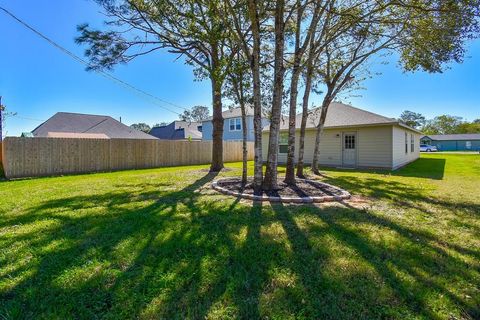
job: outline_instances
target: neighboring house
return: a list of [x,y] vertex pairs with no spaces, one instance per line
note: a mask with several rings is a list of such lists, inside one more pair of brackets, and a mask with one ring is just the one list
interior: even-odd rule
[[154,136],[160,139],[169,140],[185,140],[183,139],[202,140],[202,124],[197,122],[179,121],[174,121],[166,126],[153,127],[149,133],[149,134]]
[[[368,168],[397,169],[419,158],[419,144],[421,132],[409,127],[395,119],[386,117],[340,103],[335,102],[330,105],[320,143],[320,164],[326,166]],[[320,108],[312,110],[308,118],[305,139],[305,146],[304,161],[308,164],[312,164],[315,143],[316,129],[320,115]],[[288,118],[281,122],[279,154],[278,158],[280,163],[286,163],[288,132]],[[263,158],[266,159],[268,146],[268,139],[269,127],[263,130],[262,144]],[[298,156],[298,144],[301,121],[301,113],[296,118],[296,134],[295,161]]]
[[49,119],[40,125],[32,131],[34,137],[72,138],[112,139],[118,138],[127,139],[158,139],[141,131],[136,130],[108,116],[73,113],[62,112],[58,112]]
[[438,151],[476,151],[480,150],[480,134],[446,134],[444,135],[426,135],[421,137],[421,144],[425,144],[435,146],[437,147]]
[[[233,108],[222,113],[224,120],[223,141],[243,141],[243,133],[241,113],[241,107],[236,107],[238,108]],[[248,106],[250,107],[246,107],[246,116],[247,132],[247,141],[254,141],[253,107]],[[203,140],[212,140],[213,125],[212,120],[212,116],[202,122],[202,126]],[[269,122],[266,118],[262,118],[262,127],[266,126]]]

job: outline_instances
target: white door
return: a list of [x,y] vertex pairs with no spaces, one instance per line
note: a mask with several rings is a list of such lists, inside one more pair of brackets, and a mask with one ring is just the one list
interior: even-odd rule
[[343,165],[346,166],[355,166],[356,164],[356,154],[357,156],[356,147],[357,143],[356,134],[355,132],[344,132],[343,135]]

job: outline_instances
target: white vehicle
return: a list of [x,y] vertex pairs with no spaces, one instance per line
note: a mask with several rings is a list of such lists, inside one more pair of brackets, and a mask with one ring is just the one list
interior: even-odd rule
[[429,145],[423,144],[422,144],[420,146],[420,152],[436,152],[438,151],[436,146]]

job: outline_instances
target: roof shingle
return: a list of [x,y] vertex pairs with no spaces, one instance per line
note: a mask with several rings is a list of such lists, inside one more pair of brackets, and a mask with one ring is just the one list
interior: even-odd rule
[[49,119],[37,127],[32,132],[35,137],[46,137],[54,132],[71,133],[82,133],[103,134],[111,138],[138,139],[158,139],[141,131],[136,130],[108,116],[73,113],[62,112],[58,112]]

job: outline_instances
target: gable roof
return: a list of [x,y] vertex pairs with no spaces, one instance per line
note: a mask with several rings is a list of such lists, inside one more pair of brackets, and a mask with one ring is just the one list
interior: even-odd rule
[[168,125],[151,128],[150,134],[160,139],[176,140],[181,139],[187,139],[190,137],[193,139],[202,139],[202,132],[199,131],[198,128],[202,124],[198,122],[178,121],[174,121]]
[[82,133],[62,132],[48,132],[46,137],[61,138],[80,138],[101,139],[110,139],[108,136],[102,133]]
[[37,127],[32,132],[35,137],[47,137],[55,132],[60,133],[76,133],[81,134],[85,133],[98,134],[103,134],[110,138],[141,139],[157,139],[150,135],[132,128],[108,116],[73,113],[62,112],[58,112],[49,119]]
[[480,140],[480,134],[447,134],[443,135],[426,135],[421,138],[427,137],[431,139],[432,140],[439,141],[458,140]]
[[[396,124],[418,132],[416,129],[411,128],[394,118],[390,118],[345,104],[337,102],[332,102],[329,107],[325,123],[324,128],[349,127],[378,125],[387,124]],[[309,111],[306,128],[316,128],[320,118],[321,112],[321,107]],[[288,129],[288,119],[287,117],[280,122],[280,130],[284,130]],[[296,128],[301,128],[301,121],[302,115],[301,113],[296,116]]]
[[[237,108],[232,108],[228,110],[222,112],[222,115],[224,119],[234,118],[241,117],[242,115],[241,111],[241,107],[235,107]],[[245,110],[246,108],[246,115],[248,116],[252,116],[254,115],[254,111],[253,106],[249,105],[246,105]],[[205,120],[202,121],[211,121],[213,118],[214,117],[210,117]]]

